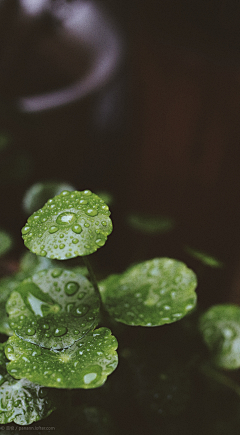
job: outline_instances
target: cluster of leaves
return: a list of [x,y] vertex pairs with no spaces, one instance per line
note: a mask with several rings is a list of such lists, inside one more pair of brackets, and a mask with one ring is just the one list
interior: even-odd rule
[[[196,274],[181,261],[166,257],[149,260],[131,266],[124,273],[111,275],[97,283],[86,257],[104,245],[112,230],[109,208],[102,198],[87,190],[80,192],[72,189],[57,192],[58,186],[53,183],[47,186],[48,193],[44,192],[40,184],[25,196],[25,209],[33,212],[22,230],[24,242],[31,252],[27,252],[21,260],[19,270],[15,275],[0,279],[0,333],[10,336],[0,347],[0,424],[13,422],[19,425],[29,425],[48,416],[59,407],[58,391],[74,390],[90,390],[104,385],[107,378],[118,367],[117,340],[110,329],[122,324],[122,328],[132,326],[154,331],[159,326],[176,323],[195,310],[197,299],[196,293],[197,281]],[[135,396],[144,415],[178,416],[189,401],[190,389],[188,364],[185,360],[169,363],[168,352],[171,361],[175,361],[170,341],[175,341],[175,349],[185,333],[180,327],[177,340],[176,328],[173,336],[166,338],[162,345],[143,341],[141,350],[127,347],[121,351],[122,359],[126,360]],[[238,385],[220,371],[240,368],[239,346],[240,338],[240,310],[237,306],[221,305],[211,308],[200,316],[198,329],[210,351],[210,357],[201,357],[197,364],[202,374],[225,386],[239,395]],[[79,420],[84,427],[102,419],[102,411],[91,404],[78,408],[76,415],[71,410],[71,418]],[[158,232],[167,226],[145,216],[143,220],[136,219],[131,221],[138,229],[151,228]],[[208,266],[217,267],[214,258],[188,248],[188,252]],[[2,231],[0,235],[0,255],[4,255],[11,247],[10,237]],[[36,212],[36,202],[32,201],[32,195],[36,200],[36,191],[41,201],[51,192],[59,193]],[[79,256],[85,261],[85,267],[67,265],[64,269],[59,261],[72,259]],[[112,426],[104,423],[105,433],[114,433]],[[121,391],[122,378],[119,374],[120,384],[116,376],[116,388]],[[197,349],[191,355],[199,360]],[[144,348],[149,357],[144,359]],[[122,334],[120,326],[118,330],[120,338]],[[193,342],[198,338],[196,332]],[[123,395],[126,402],[126,390]],[[105,415],[103,421],[109,421]]]

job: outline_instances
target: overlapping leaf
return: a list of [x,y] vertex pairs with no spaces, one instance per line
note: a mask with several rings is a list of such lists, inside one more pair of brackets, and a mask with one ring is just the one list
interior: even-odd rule
[[47,348],[58,349],[68,347],[78,340],[89,331],[93,330],[96,326],[98,322],[99,310],[99,298],[91,284],[86,277],[68,270],[64,270],[60,268],[44,270],[23,281],[12,293],[6,305],[6,309],[9,315],[10,328],[20,337],[28,341]]
[[19,284],[19,281],[14,277],[5,277],[0,280],[0,333],[10,335],[13,333],[9,325],[9,320],[6,311],[5,306],[8,299],[12,291],[14,291]]
[[17,378],[25,378],[35,383],[50,387],[61,388],[82,388],[86,389],[100,387],[106,380],[107,376],[113,372],[117,366],[118,358],[116,350],[117,346],[117,340],[111,335],[111,331],[106,328],[101,328],[89,333],[79,341],[70,347],[61,351],[45,349],[23,340],[15,335],[9,338],[5,350],[7,357],[10,361],[7,367],[8,372],[13,376]]
[[0,256],[4,255],[5,254],[11,249],[13,242],[11,236],[5,231],[0,230]]
[[49,389],[41,387],[40,385],[36,385],[26,379],[16,380],[8,373],[6,367],[7,359],[4,352],[4,344],[0,343],[0,423],[5,424],[10,422],[14,422],[20,425],[28,425],[35,421],[37,421],[46,417],[55,409],[53,393]]
[[59,195],[48,201],[43,208],[34,213],[29,218],[26,224],[22,230],[23,237],[25,245],[33,252],[39,255],[54,259],[65,259],[88,255],[92,253],[105,244],[107,237],[112,231],[112,223],[109,217],[110,213],[108,207],[103,200],[88,190],[80,192],[76,191],[72,192],[64,191]]
[[224,305],[216,305],[212,307],[201,316],[199,325],[203,338],[211,353],[214,363],[218,366],[225,369],[236,369],[240,368],[240,307],[233,305],[228,304]]
[[100,289],[103,302],[110,315],[120,322],[131,325],[152,326],[161,325],[179,320],[191,311],[196,305],[196,296],[195,289],[197,285],[196,274],[183,263],[179,261],[167,258],[157,258],[139,264],[130,268],[124,273],[120,275],[112,275],[100,283]]

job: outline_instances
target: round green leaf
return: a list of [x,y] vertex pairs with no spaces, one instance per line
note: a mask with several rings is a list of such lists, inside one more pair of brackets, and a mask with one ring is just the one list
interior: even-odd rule
[[31,186],[26,192],[23,199],[23,205],[24,211],[28,214],[32,213],[38,210],[39,208],[43,207],[46,202],[51,198],[55,196],[60,194],[63,190],[74,191],[74,187],[67,183],[51,182],[40,182],[42,183],[37,183]]
[[99,298],[91,284],[86,277],[80,275],[68,270],[64,270],[59,268],[42,271],[23,281],[12,293],[6,305],[6,309],[9,315],[9,320],[10,326],[15,333],[23,339],[43,347],[57,349],[68,347],[78,340],[89,331],[94,329],[98,323],[99,309]]
[[34,213],[28,220],[22,231],[24,242],[27,247],[33,252],[39,255],[57,259],[66,259],[81,256],[89,255],[105,244],[107,237],[112,231],[112,223],[109,217],[110,213],[108,207],[103,200],[88,190],[80,192],[76,191],[72,192],[64,191],[59,195],[48,201],[43,208]]
[[173,259],[165,258],[159,258],[144,262],[130,268],[121,275],[112,275],[100,283],[100,290],[103,301],[109,313],[115,320],[129,325],[152,326],[156,326],[174,322],[179,320],[187,314],[195,307],[197,298],[195,291],[197,284],[196,276],[192,270],[188,268],[184,263]]
[[208,310],[201,316],[199,325],[203,338],[211,353],[214,363],[218,366],[225,369],[236,369],[240,368],[240,307],[233,305],[228,304],[224,305],[215,305]]
[[9,338],[5,350],[7,358],[11,361],[7,367],[8,372],[13,376],[17,378],[25,378],[31,381],[48,387],[63,388],[82,388],[86,389],[100,387],[106,380],[107,376],[113,372],[117,366],[118,360],[117,351],[117,341],[115,337],[111,335],[111,331],[106,328],[101,328],[89,333],[79,341],[69,348],[59,351],[42,348],[21,339],[15,335]]
[[11,236],[6,232],[4,231],[0,231],[0,256],[1,256],[7,253],[11,248],[13,243],[12,240]]
[[0,343],[0,423],[3,424],[14,422],[20,425],[28,425],[35,421],[37,421],[46,417],[55,409],[52,392],[46,388],[41,387],[40,385],[36,385],[26,379],[16,380],[8,373],[6,367],[7,359],[4,353],[4,344]]

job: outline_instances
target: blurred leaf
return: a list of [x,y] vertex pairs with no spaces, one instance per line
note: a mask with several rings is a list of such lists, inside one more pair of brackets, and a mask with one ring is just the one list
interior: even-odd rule
[[227,304],[223,305],[216,305],[207,310],[200,318],[199,325],[200,331],[203,337],[203,339],[210,351],[214,363],[219,367],[225,369],[236,369],[240,368],[240,307],[234,305]]
[[0,256],[2,256],[8,252],[12,247],[13,243],[12,237],[5,231],[0,230]]
[[164,216],[155,216],[140,214],[132,214],[127,217],[127,221],[130,227],[139,232],[147,234],[162,234],[166,233],[170,231],[174,228],[175,224],[174,220],[168,217]]
[[31,214],[39,209],[39,208],[43,207],[46,202],[51,198],[55,196],[60,194],[62,191],[66,190],[70,191],[74,191],[76,189],[68,183],[58,182],[40,182],[31,186],[26,192],[23,199],[23,208],[26,214]]
[[103,302],[110,315],[116,320],[129,325],[152,326],[156,326],[174,322],[181,319],[195,307],[197,298],[195,291],[197,284],[197,278],[193,271],[188,268],[184,263],[173,259],[165,258],[158,258],[135,265],[120,275],[112,275],[100,283],[100,290]]
[[221,268],[224,266],[223,263],[214,257],[208,254],[189,247],[187,247],[189,246],[185,247],[185,251],[191,256],[194,258],[198,259],[200,261],[204,264],[213,268]]

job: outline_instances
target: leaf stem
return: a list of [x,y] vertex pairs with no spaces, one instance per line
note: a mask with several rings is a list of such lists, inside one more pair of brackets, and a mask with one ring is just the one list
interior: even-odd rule
[[108,313],[106,311],[102,302],[102,300],[96,277],[94,273],[91,265],[87,257],[88,256],[83,256],[82,258],[85,265],[87,267],[90,278],[90,279],[95,290],[99,297],[100,303],[100,312],[103,318],[104,317],[108,317]]

